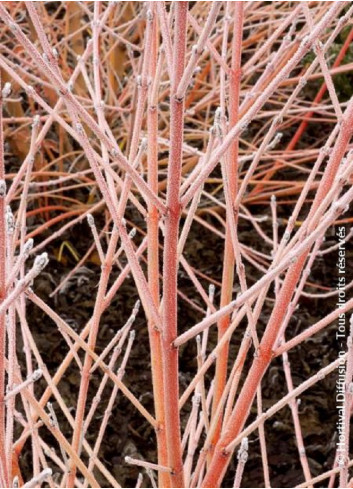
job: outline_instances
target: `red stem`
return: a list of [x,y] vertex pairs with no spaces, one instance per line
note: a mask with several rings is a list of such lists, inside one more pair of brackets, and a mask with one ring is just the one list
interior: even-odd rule
[[[148,323],[151,355],[151,367],[153,383],[154,399],[157,427],[156,433],[157,441],[158,464],[162,466],[168,466],[168,461],[165,426],[165,414],[164,397],[163,374],[162,353],[161,333],[155,326],[155,324],[151,318]],[[160,297],[159,276],[159,219],[158,210],[153,203],[148,203],[148,210],[147,228],[148,244],[148,283],[152,297],[157,309],[159,308]],[[148,178],[148,184],[153,191],[158,195],[158,114],[157,107],[158,101],[154,94],[153,86],[151,87],[147,118],[148,150],[147,156]],[[158,33],[156,19],[156,9],[154,9],[153,25],[152,28],[153,35],[150,62],[150,75],[153,80],[157,67],[158,43]],[[168,472],[158,471],[159,487],[170,487],[170,476]],[[149,3],[151,9],[153,4]]]
[[175,6],[174,52],[171,94],[170,150],[168,166],[167,191],[167,214],[165,224],[165,232],[163,262],[163,335],[164,395],[166,410],[166,421],[165,425],[168,457],[168,464],[172,471],[170,478],[173,487],[184,487],[180,426],[180,417],[178,409],[179,391],[178,350],[171,345],[177,336],[177,301],[178,245],[179,225],[181,210],[179,198],[179,193],[181,178],[184,111],[184,99],[177,99],[175,95],[184,70],[186,41],[186,34],[188,2],[178,2]]

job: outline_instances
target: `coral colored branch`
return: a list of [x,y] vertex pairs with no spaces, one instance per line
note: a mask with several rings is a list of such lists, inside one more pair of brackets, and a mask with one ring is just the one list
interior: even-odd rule
[[178,350],[171,345],[177,336],[177,301],[178,247],[180,212],[179,191],[181,179],[183,128],[184,98],[178,99],[176,95],[177,89],[184,71],[188,2],[180,2],[176,4],[174,42],[170,104],[170,151],[168,163],[167,194],[167,215],[165,220],[163,266],[163,302],[162,306],[163,312],[162,350],[164,374],[164,404],[168,408],[165,412],[165,423],[168,461],[168,465],[172,470],[170,477],[172,487],[184,487],[183,467],[181,453],[180,414],[177,409],[170,409],[171,406],[177,406],[179,398]]
[[[241,77],[241,59],[242,47],[244,3],[235,1],[233,5],[234,13],[231,68],[229,78],[229,126],[230,130],[237,124],[239,117],[239,104]],[[226,233],[224,246],[223,269],[221,293],[220,306],[221,308],[229,304],[232,300],[233,292],[235,257],[231,235],[231,227],[233,223],[230,214],[238,213],[238,208],[231,206],[227,206],[227,212]],[[235,201],[238,190],[238,159],[239,141],[237,136],[234,140],[225,156],[227,179],[229,183],[229,196],[232,203]],[[228,363],[228,353],[229,345],[227,342],[217,357],[216,366],[215,383],[212,409],[213,415],[216,411],[221,397],[224,390],[226,380]],[[230,324],[230,315],[222,317],[218,324],[218,337],[220,340]],[[216,445],[219,438],[221,427],[222,417],[219,417],[218,425],[213,439],[211,444]],[[223,122],[226,114],[222,114]]]

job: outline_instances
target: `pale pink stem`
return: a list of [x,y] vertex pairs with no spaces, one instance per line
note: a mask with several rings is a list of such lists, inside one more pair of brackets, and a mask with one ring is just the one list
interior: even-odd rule
[[96,227],[94,218],[92,214],[88,214],[87,217],[87,221],[89,226],[90,226],[94,240],[95,246],[97,250],[100,260],[100,261],[102,265],[105,261],[105,255],[103,250],[102,247],[99,235]]
[[[336,467],[318,476],[313,478],[309,481],[312,485],[320,482],[324,480],[330,478],[328,477],[335,479],[335,477],[339,472],[340,468],[336,466]],[[308,487],[308,484],[305,482],[296,486],[298,488],[303,488]],[[349,460],[348,466],[350,469],[353,465],[353,460]],[[329,481],[328,486],[329,487],[333,487]]]
[[192,403],[192,410],[190,416],[190,423],[188,445],[186,458],[184,464],[184,471],[185,483],[186,487],[189,487],[194,455],[197,445],[195,438],[199,408],[201,399],[201,395],[198,393],[196,393],[193,398]]
[[[244,437],[248,436],[257,429],[259,425],[271,417],[284,407],[289,404],[291,400],[298,397],[309,388],[316,383],[324,378],[336,369],[339,364],[340,359],[339,358],[319,371],[290,392],[266,411],[258,418],[250,424],[235,437],[226,448],[232,451],[241,441]],[[345,359],[346,355],[342,358]]]
[[[195,216],[195,213],[199,204],[203,187],[201,186],[193,198],[190,206],[187,212],[186,218],[180,234],[178,245],[178,253],[180,257],[183,252],[184,247],[191,228],[192,222]],[[208,162],[214,147],[215,139],[214,134],[215,132],[213,126],[210,131],[210,135],[207,146],[206,152],[204,158],[203,164]]]
[[[47,428],[56,439],[61,447],[65,450],[68,455],[74,459],[79,469],[85,477],[89,480],[92,487],[100,487],[97,481],[94,477],[88,470],[84,463],[81,461],[76,452],[73,451],[71,446],[62,433],[58,427],[52,425],[51,420],[49,416],[32,395],[28,389],[24,389],[22,393],[33,409],[41,419]],[[15,379],[16,384],[20,380],[16,374]]]
[[338,243],[318,252],[318,256],[323,256],[332,252],[333,251],[337,250],[340,247],[347,243],[353,236],[353,226],[346,235],[344,239],[341,242],[341,239]]
[[[206,434],[210,426],[209,422],[207,400],[206,395],[205,382],[203,377],[198,384],[197,390],[201,395],[201,403],[202,415],[205,427]],[[202,333],[202,340],[200,336],[196,337],[197,342],[198,354],[197,358],[198,362],[198,369],[200,370],[206,358],[207,345],[208,337],[208,329]],[[212,307],[214,299],[215,287],[212,285],[210,285],[209,290],[209,301]],[[207,308],[206,316],[211,313],[211,307]]]
[[157,1],[156,6],[160,24],[160,28],[162,36],[163,41],[163,45],[167,67],[169,75],[171,81],[173,74],[173,53],[172,42],[170,34],[170,28],[168,24],[168,19],[164,1]]
[[47,254],[43,253],[42,255],[37,256],[33,266],[23,279],[19,280],[16,285],[6,298],[0,305],[0,314],[4,314],[5,312],[29,286],[34,279],[44,268],[48,262]]
[[[210,353],[195,376],[181,396],[179,403],[180,408],[182,407],[190,395],[196,387],[201,378],[216,359],[224,345],[229,341],[236,328],[237,328],[240,322],[244,317],[246,313],[246,308],[247,307],[243,306],[234,317],[230,325],[220,340],[215,347]],[[217,414],[213,414],[213,418],[215,418]],[[221,396],[225,396],[224,392]]]
[[[247,438],[243,438],[240,449],[239,450],[237,455],[238,463],[237,467],[234,481],[233,486],[235,488],[240,488],[244,469],[248,458],[248,442]],[[270,487],[270,485],[269,484],[264,487]]]
[[221,2],[215,2],[211,4],[210,11],[203,29],[198,38],[197,44],[193,45],[191,51],[191,55],[187,64],[183,72],[182,77],[177,86],[176,93],[176,97],[180,99],[184,98],[189,84],[193,75],[196,66],[203,51],[205,47],[206,42],[212,31],[218,14],[221,7]]
[[[205,47],[209,50],[210,54],[219,65],[224,69],[227,74],[230,70],[227,64],[219,54],[217,49],[216,49],[215,45],[220,38],[220,36],[217,36],[216,32],[213,38],[208,37],[205,42]],[[199,36],[203,33],[203,30],[193,16],[189,10],[188,15],[188,19],[191,25]],[[202,53],[201,56],[200,61],[202,61],[206,54]],[[193,109],[190,110],[193,112]],[[216,39],[214,39],[216,35]]]
[[[26,223],[26,213],[28,193],[31,175],[35,154],[35,145],[40,127],[39,118],[34,116],[33,120],[30,146],[27,158],[29,159],[26,169],[25,179],[22,190],[20,203],[14,233],[14,243],[17,243],[18,234],[20,231],[20,254],[9,275],[7,287],[11,287],[13,281],[19,272],[22,280],[25,275],[25,262],[33,246],[33,240],[28,240],[25,244],[25,238],[27,230]],[[40,459],[43,467],[43,458],[40,447],[38,443],[38,431],[35,429],[32,417],[33,412],[26,402],[25,407],[29,425],[32,432],[31,440],[32,444],[33,475],[38,476],[40,469]],[[27,370],[27,376],[33,375],[32,354],[27,340],[27,336],[23,335],[24,346]],[[20,297],[19,305],[25,316],[26,304],[25,299],[22,293]],[[29,387],[33,396],[34,394],[33,384]],[[49,482],[52,483],[51,477]],[[22,333],[23,331],[21,322],[21,324]]]
[[[112,259],[114,255],[118,239],[117,229],[114,227],[107,252],[105,261],[102,265],[102,272],[100,278],[92,320],[88,342],[88,348],[94,352],[101,316],[103,312],[102,304],[106,291],[109,279],[109,275],[112,265]],[[84,416],[89,386],[90,372],[92,365],[92,357],[86,353],[83,367],[75,417],[75,423],[72,441],[72,447],[75,452],[80,453],[81,449],[82,439],[84,424]],[[71,459],[70,461],[70,469],[68,474],[67,485],[72,488],[76,475],[76,467]]]
[[[103,361],[112,349],[116,349],[120,352],[121,348],[120,341],[122,336],[126,336],[127,333],[130,329],[135,320],[139,310],[140,305],[138,300],[135,305],[131,315],[128,320],[125,324],[117,333],[112,339],[99,356],[99,361]],[[92,367],[91,372],[92,373],[98,368],[98,364],[94,363]],[[119,341],[117,346],[114,345]]]
[[[94,397],[89,411],[85,419],[83,431],[85,433],[87,433],[90,424],[92,420],[98,406],[102,399],[102,394],[109,378],[107,374],[104,374],[98,389]],[[111,370],[113,369],[115,364],[121,353],[123,345],[124,344],[129,333],[132,322],[128,322],[120,331],[122,332],[120,340],[118,344],[114,349],[113,353],[110,360],[107,367]],[[99,357],[99,361],[103,360],[102,355]]]
[[[208,416],[209,412],[210,390],[207,397],[206,396],[205,387],[203,382],[204,378],[201,377],[195,390],[197,393],[201,394],[202,415],[200,418],[197,429],[197,434],[195,434],[195,439],[198,441],[204,426],[207,431],[209,426],[209,421]],[[184,430],[182,441],[182,452],[184,453],[185,449],[187,445],[192,421],[192,417],[189,416],[186,426]],[[198,353],[197,358],[198,368],[198,372],[202,366],[201,351],[201,343],[199,335],[196,339],[197,343]]]
[[[65,285],[75,274],[86,261],[93,251],[95,247],[95,240],[93,243],[87,251],[82,257],[76,265],[65,277],[54,290],[55,291],[51,292],[50,297],[52,297],[56,295],[59,291],[62,291]],[[107,230],[110,223],[110,221],[108,221],[98,235],[99,239],[101,239],[104,234]],[[89,215],[88,213],[86,217]]]
[[[308,461],[306,454],[299,416],[297,399],[292,399],[290,405],[294,426],[297,445],[301,464],[303,469],[305,480],[309,482],[312,478]],[[311,266],[315,259],[318,251],[323,241],[318,240],[315,245],[302,276],[294,297],[289,306],[287,315],[283,322],[279,335],[279,341],[283,341],[286,327],[294,311],[299,300],[309,274]],[[292,378],[290,365],[287,352],[283,352],[283,364],[288,391],[288,392],[292,392],[294,388]],[[274,238],[274,256],[278,248],[278,225],[277,218],[276,201],[272,199],[273,228]],[[277,277],[275,284],[277,296],[279,289],[279,281]]]
[[[59,98],[59,99],[54,108],[53,113],[49,115],[47,119],[36,140],[35,147],[35,151],[38,150],[47,133],[51,126],[54,119],[54,115],[61,109],[64,102],[63,98]],[[26,169],[26,167],[31,157],[28,155],[21,166],[9,189],[7,197],[8,201],[10,201],[15,193],[20,182]],[[83,64],[88,57],[92,49],[92,45],[93,44],[89,43],[86,49],[84,55],[80,59],[74,70],[74,71],[68,83],[73,84],[78,76],[80,72],[80,65]]]
[[32,292],[27,291],[27,295],[30,300],[44,311],[60,328],[65,330],[75,341],[99,366],[109,377],[113,382],[117,383],[120,389],[124,394],[140,412],[151,424],[153,426],[155,426],[155,420],[141,404],[138,400],[124,384],[120,381],[114,373],[110,371],[105,363],[99,359],[99,356],[93,351],[89,347],[85,341],[78,334],[74,332],[70,326],[51,309],[48,305]]
[[[38,431],[31,419],[32,410],[28,402],[23,395],[23,389],[28,389],[33,397],[33,382],[39,380],[42,375],[42,371],[40,369],[36,370],[23,381],[21,375],[18,365],[16,368],[17,379],[17,383],[13,390],[7,394],[10,396],[16,396],[16,394],[20,394],[25,413],[27,418],[32,440],[33,460],[36,465],[33,468],[33,477],[36,477],[40,471],[40,463],[44,469],[48,467],[44,454],[39,442]],[[53,479],[49,476],[49,483],[50,487],[54,487]],[[16,411],[14,409],[14,416],[16,420],[18,419]],[[11,452],[12,454],[13,447],[12,446]]]
[[[240,107],[241,113],[248,106],[252,99],[257,97],[263,89],[264,84],[273,77],[273,73],[276,67],[282,60],[287,51],[288,50],[294,47],[294,40],[292,40],[292,33],[296,26],[297,18],[293,22],[291,27],[288,32],[283,38],[283,40],[278,50],[270,54],[269,55],[268,60],[264,65],[264,69],[262,73],[256,82],[246,94],[244,98],[243,102]],[[302,37],[307,34],[308,30],[305,25],[304,29],[306,29],[305,33],[303,33]],[[258,65],[255,67],[258,68]]]
[[305,330],[301,333],[290,340],[284,343],[277,348],[274,353],[274,357],[281,355],[283,352],[288,351],[296,346],[323,329],[337,319],[341,313],[349,312],[353,307],[353,298],[345,303],[342,308],[338,308],[316,323],[310,327]]
[[143,467],[147,469],[169,473],[172,471],[169,467],[163,466],[142,460],[138,459],[135,459],[129,456],[126,456],[124,461],[130,464]]
[[[111,415],[115,400],[119,390],[119,387],[115,384],[109,399],[99,430],[94,447],[92,455],[91,454],[88,469],[93,472],[99,450]],[[128,343],[126,349],[120,368],[118,370],[117,375],[120,380],[122,380],[125,373],[125,370],[135,336],[135,331],[131,331],[129,337]],[[86,488],[86,481],[84,485]]]
[[[25,335],[35,358],[43,373],[43,376],[48,385],[48,389],[54,396],[64,414],[72,427],[74,426],[74,419],[62,398],[55,384],[59,381],[55,377],[52,379],[43,361],[36,345],[30,331],[22,309],[18,307],[17,310]],[[97,466],[103,475],[110,483],[114,487],[119,487],[119,485],[102,463],[97,460]],[[85,439],[83,445],[86,451],[89,455],[93,452]],[[33,424],[37,418],[36,412],[33,413],[32,420],[33,426],[36,430],[36,425]],[[23,441],[21,439],[24,435],[18,439],[15,445],[21,445]],[[48,400],[49,394],[44,402],[39,403],[44,406]]]
[[22,250],[17,258],[17,259],[12,268],[9,272],[6,284],[6,289],[8,290],[16,279],[17,275],[21,272],[21,279],[24,276],[22,272],[24,268],[23,266],[28,257],[30,252],[33,247],[33,241],[34,240],[30,239],[22,246]]
[[287,77],[290,72],[302,58],[322,32],[337,14],[342,6],[336,4],[325,14],[323,18],[302,42],[294,55],[274,78],[264,90],[245,115],[235,125],[229,132],[224,139],[223,143],[217,148],[209,162],[200,172],[198,176],[191,186],[184,194],[181,199],[182,206],[185,207],[192,198],[196,190],[208,176],[215,167],[221,158],[228,149],[234,140],[234,138],[244,130],[281,82]]
[[23,488],[32,488],[39,487],[43,484],[42,483],[46,482],[48,478],[52,475],[52,470],[50,469],[44,469],[38,476],[34,477],[29,481],[23,485]]
[[[264,423],[261,423],[258,428],[260,441],[260,447],[262,463],[264,478],[265,487],[270,488],[271,486],[269,473],[269,469],[267,451],[266,443],[265,428]],[[257,402],[257,414],[259,417],[263,414],[262,402],[261,383],[258,387],[256,396]],[[239,451],[238,456],[239,458]]]
[[140,473],[139,472],[138,478],[136,483],[135,488],[140,488],[142,486],[143,480],[143,475]]
[[215,323],[221,317],[244,305],[246,301],[262,290],[265,285],[269,283],[284,270],[290,266],[304,250],[308,249],[325,230],[335,221],[337,217],[345,208],[348,202],[351,202],[353,195],[353,191],[349,190],[344,196],[337,201],[334,207],[330,211],[326,213],[324,217],[320,223],[305,239],[295,246],[292,249],[287,255],[283,257],[279,264],[274,268],[268,272],[243,294],[230,303],[209,316],[180,336],[174,342],[174,346],[180,346]]
[[[338,98],[334,86],[331,74],[330,74],[327,63],[324,56],[321,41],[316,40],[314,44],[314,49],[319,61],[322,72],[324,76],[325,81],[333,106],[338,122],[342,116],[342,112]],[[311,13],[307,3],[304,1],[303,7],[304,13],[308,24],[310,29],[312,29],[314,25]]]
[[297,5],[290,13],[282,18],[280,24],[272,34],[261,46],[258,50],[256,50],[249,60],[244,64],[244,74],[252,66],[256,66],[256,62],[263,57],[266,52],[287,28],[298,16],[302,8],[302,5]]
[[[298,407],[298,403],[296,398],[292,398],[289,404],[292,414],[295,432],[296,441],[300,460],[302,466],[305,479],[308,484],[308,487],[312,487],[309,482],[312,478],[304,444],[303,436],[299,418]],[[290,365],[287,352],[283,353],[283,364],[288,390],[289,393],[293,392],[294,388],[292,378]]]
[[221,53],[223,64],[222,68],[220,71],[220,104],[221,114],[225,117],[226,111],[226,76],[229,70],[227,63],[229,29],[232,18],[231,19],[230,12],[231,2],[227,0],[225,7],[224,17],[223,22],[223,33]]
[[228,421],[232,411],[234,404],[235,397],[239,386],[239,384],[243,370],[244,363],[248,352],[251,346],[252,341],[250,332],[248,327],[244,335],[235,361],[224,392],[227,393],[228,398],[225,406],[224,415],[223,429]]

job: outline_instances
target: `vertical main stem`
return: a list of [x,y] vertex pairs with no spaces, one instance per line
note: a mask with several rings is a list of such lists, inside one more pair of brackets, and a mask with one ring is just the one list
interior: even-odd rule
[[[147,153],[147,171],[148,185],[158,195],[158,113],[157,109],[159,80],[156,74],[158,49],[158,32],[155,12],[153,16],[152,35],[152,45],[149,72],[151,79],[156,78],[150,88],[147,117],[148,148]],[[161,334],[150,317],[148,324],[151,355],[151,367],[153,383],[155,413],[157,424],[156,436],[157,440],[158,464],[162,466],[168,466],[165,426],[165,414]],[[159,308],[160,297],[159,276],[159,219],[158,210],[153,203],[149,201],[148,206],[147,233],[148,241],[148,283],[155,306]],[[170,487],[170,477],[168,472],[158,471],[159,487]],[[154,6],[150,1],[151,10]]]
[[163,333],[162,337],[164,374],[164,396],[166,411],[166,418],[165,422],[168,459],[168,464],[172,471],[170,478],[173,487],[184,487],[180,426],[180,414],[178,409],[179,391],[178,350],[172,345],[177,336],[177,301],[178,243],[180,212],[180,205],[179,196],[181,177],[184,107],[184,99],[176,99],[176,91],[184,70],[185,60],[186,34],[188,2],[178,2],[175,6],[175,18],[173,70],[171,84],[171,101],[170,148],[167,183],[167,206],[168,210],[165,223],[165,231],[163,261]]
[[[241,53],[243,22],[243,2],[235,2],[234,7],[234,21],[232,51],[232,58],[229,85],[229,129],[235,126],[238,121],[239,113],[239,99],[241,75]],[[221,308],[229,304],[232,299],[234,275],[235,259],[231,236],[230,223],[230,219],[227,218],[226,232],[224,249],[223,270],[221,294],[220,306]],[[227,373],[228,355],[229,344],[226,343],[217,357],[214,394],[212,409],[212,415],[215,415],[220,400],[225,387]],[[238,138],[236,137],[230,147],[226,157],[228,178],[231,197],[233,203],[236,197],[238,188]],[[218,324],[218,339],[220,340],[229,326],[230,320],[230,314],[220,320]],[[212,442],[212,448],[217,442],[220,435],[222,420],[220,415]],[[227,209],[227,215],[235,210],[231,209]]]

